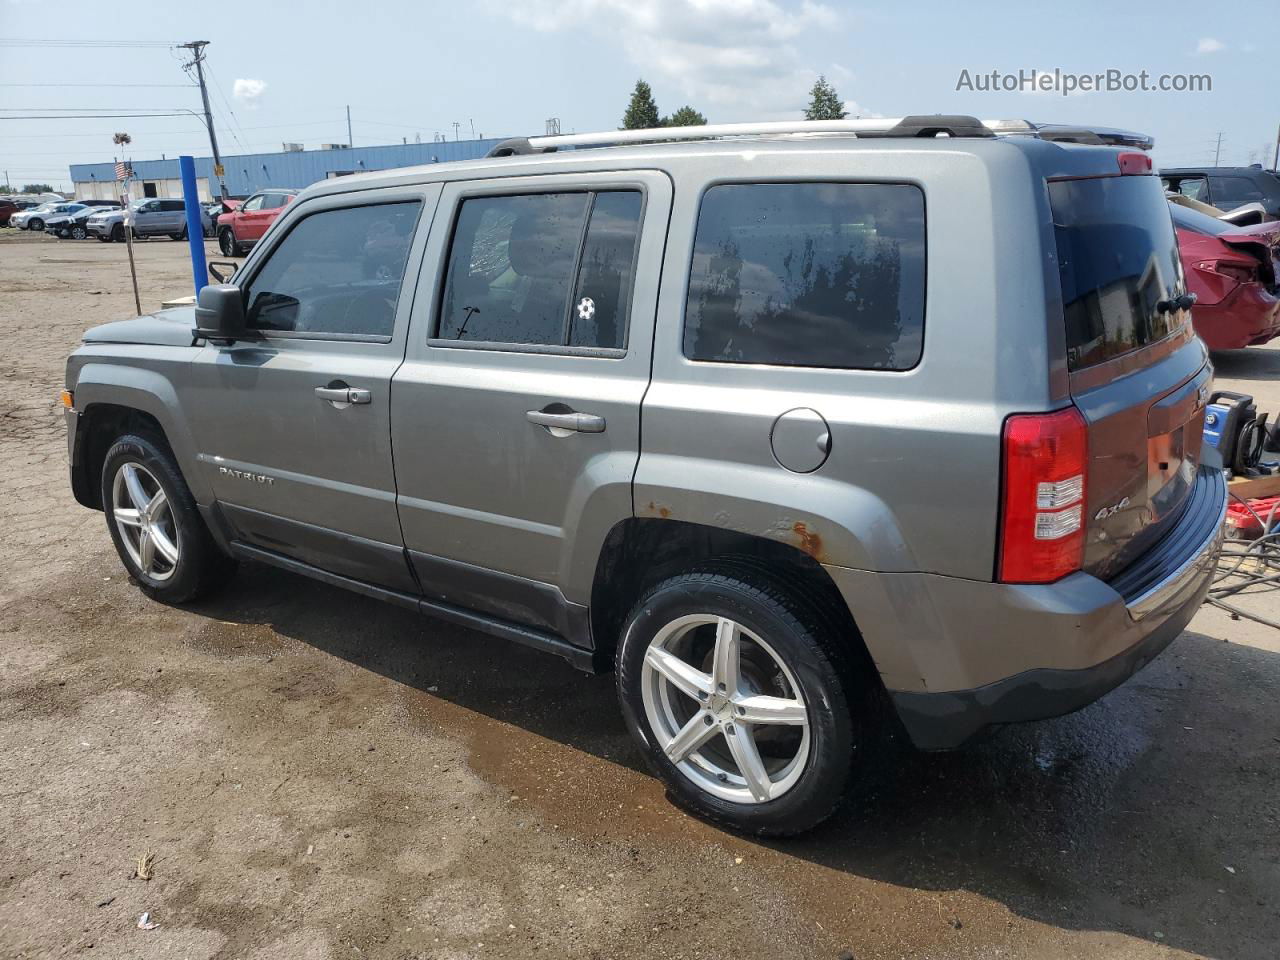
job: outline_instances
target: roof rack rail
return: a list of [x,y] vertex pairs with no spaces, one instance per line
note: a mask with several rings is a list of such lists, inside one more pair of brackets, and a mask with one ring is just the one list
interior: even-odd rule
[[629,144],[777,135],[843,134],[858,137],[990,137],[1010,135],[1027,135],[1055,141],[1100,144],[1151,149],[1155,141],[1148,135],[1104,127],[1082,127],[1057,124],[1039,124],[1024,120],[983,120],[963,115],[916,115],[900,118],[861,118],[841,120],[783,121],[604,131],[589,133],[507,139],[498,144],[488,153],[489,158],[546,153],[563,148],[600,147]]

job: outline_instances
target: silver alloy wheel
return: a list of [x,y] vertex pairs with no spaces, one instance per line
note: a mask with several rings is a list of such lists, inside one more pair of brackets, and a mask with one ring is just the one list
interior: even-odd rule
[[641,679],[646,718],[659,747],[682,774],[707,793],[735,803],[758,804],[777,799],[791,789],[803,774],[810,750],[808,711],[797,681],[785,662],[763,639],[731,619],[708,614],[697,614],[678,618],[660,629],[646,650]]
[[166,495],[155,476],[138,462],[125,462],[117,469],[112,486],[113,516],[126,551],[138,568],[149,578],[156,581],[165,581],[175,573],[179,559],[179,540],[176,519]]

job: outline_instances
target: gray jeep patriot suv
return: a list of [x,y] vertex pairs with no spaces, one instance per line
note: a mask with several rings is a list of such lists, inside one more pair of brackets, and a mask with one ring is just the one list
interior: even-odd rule
[[565,657],[588,671],[615,669],[625,722],[677,802],[750,833],[788,834],[814,826],[837,806],[878,715],[900,724],[921,749],[953,748],[989,726],[1065,714],[1094,700],[1142,667],[1181,631],[1207,592],[1227,496],[1219,461],[1200,441],[1211,366],[1189,323],[1189,305],[1166,198],[1146,153],[1030,132],[999,135],[970,117],[635,131],[506,142],[487,159],[347,177],[310,186],[284,211],[230,282],[204,287],[197,306],[95,327],[67,362],[70,480],[78,502],[100,510],[129,575],[154,599],[181,603],[224,583],[238,559],[268,563]]

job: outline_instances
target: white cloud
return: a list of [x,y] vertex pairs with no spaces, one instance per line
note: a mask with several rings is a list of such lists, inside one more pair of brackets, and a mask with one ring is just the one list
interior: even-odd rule
[[[618,38],[628,59],[637,66],[639,74],[661,88],[672,89],[698,109],[718,114],[713,121],[760,119],[780,114],[795,116],[805,107],[808,91],[819,71],[809,66],[794,42],[810,31],[835,27],[841,18],[832,7],[814,0],[786,4],[772,0],[527,0],[519,4],[504,4],[493,9],[540,32],[557,32],[585,28],[601,35]],[[681,104],[659,98],[659,107],[670,111]]]
[[234,81],[233,94],[234,98],[248,106],[255,106],[266,90],[267,84],[263,80],[248,78],[239,78]]
[[1225,44],[1213,37],[1204,37],[1199,40],[1196,49],[1196,53],[1200,55],[1217,53],[1226,49]]

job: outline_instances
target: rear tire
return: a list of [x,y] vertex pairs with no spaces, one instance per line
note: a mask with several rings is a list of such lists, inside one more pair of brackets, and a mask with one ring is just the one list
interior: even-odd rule
[[170,238],[176,241],[187,240],[187,230],[185,226],[181,232],[170,234]]
[[102,501],[110,535],[125,568],[141,590],[150,598],[168,603],[182,603],[202,597],[223,585],[235,573],[236,562],[220,550],[206,527],[188,487],[172,455],[161,441],[135,433],[118,438],[107,451],[100,480]]
[[809,830],[833,814],[842,799],[857,749],[865,735],[866,719],[852,715],[847,694],[857,687],[838,637],[800,592],[785,589],[740,565],[730,564],[672,577],[647,591],[629,614],[617,654],[617,686],[626,724],[677,803],[708,819],[756,835],[786,836]]

